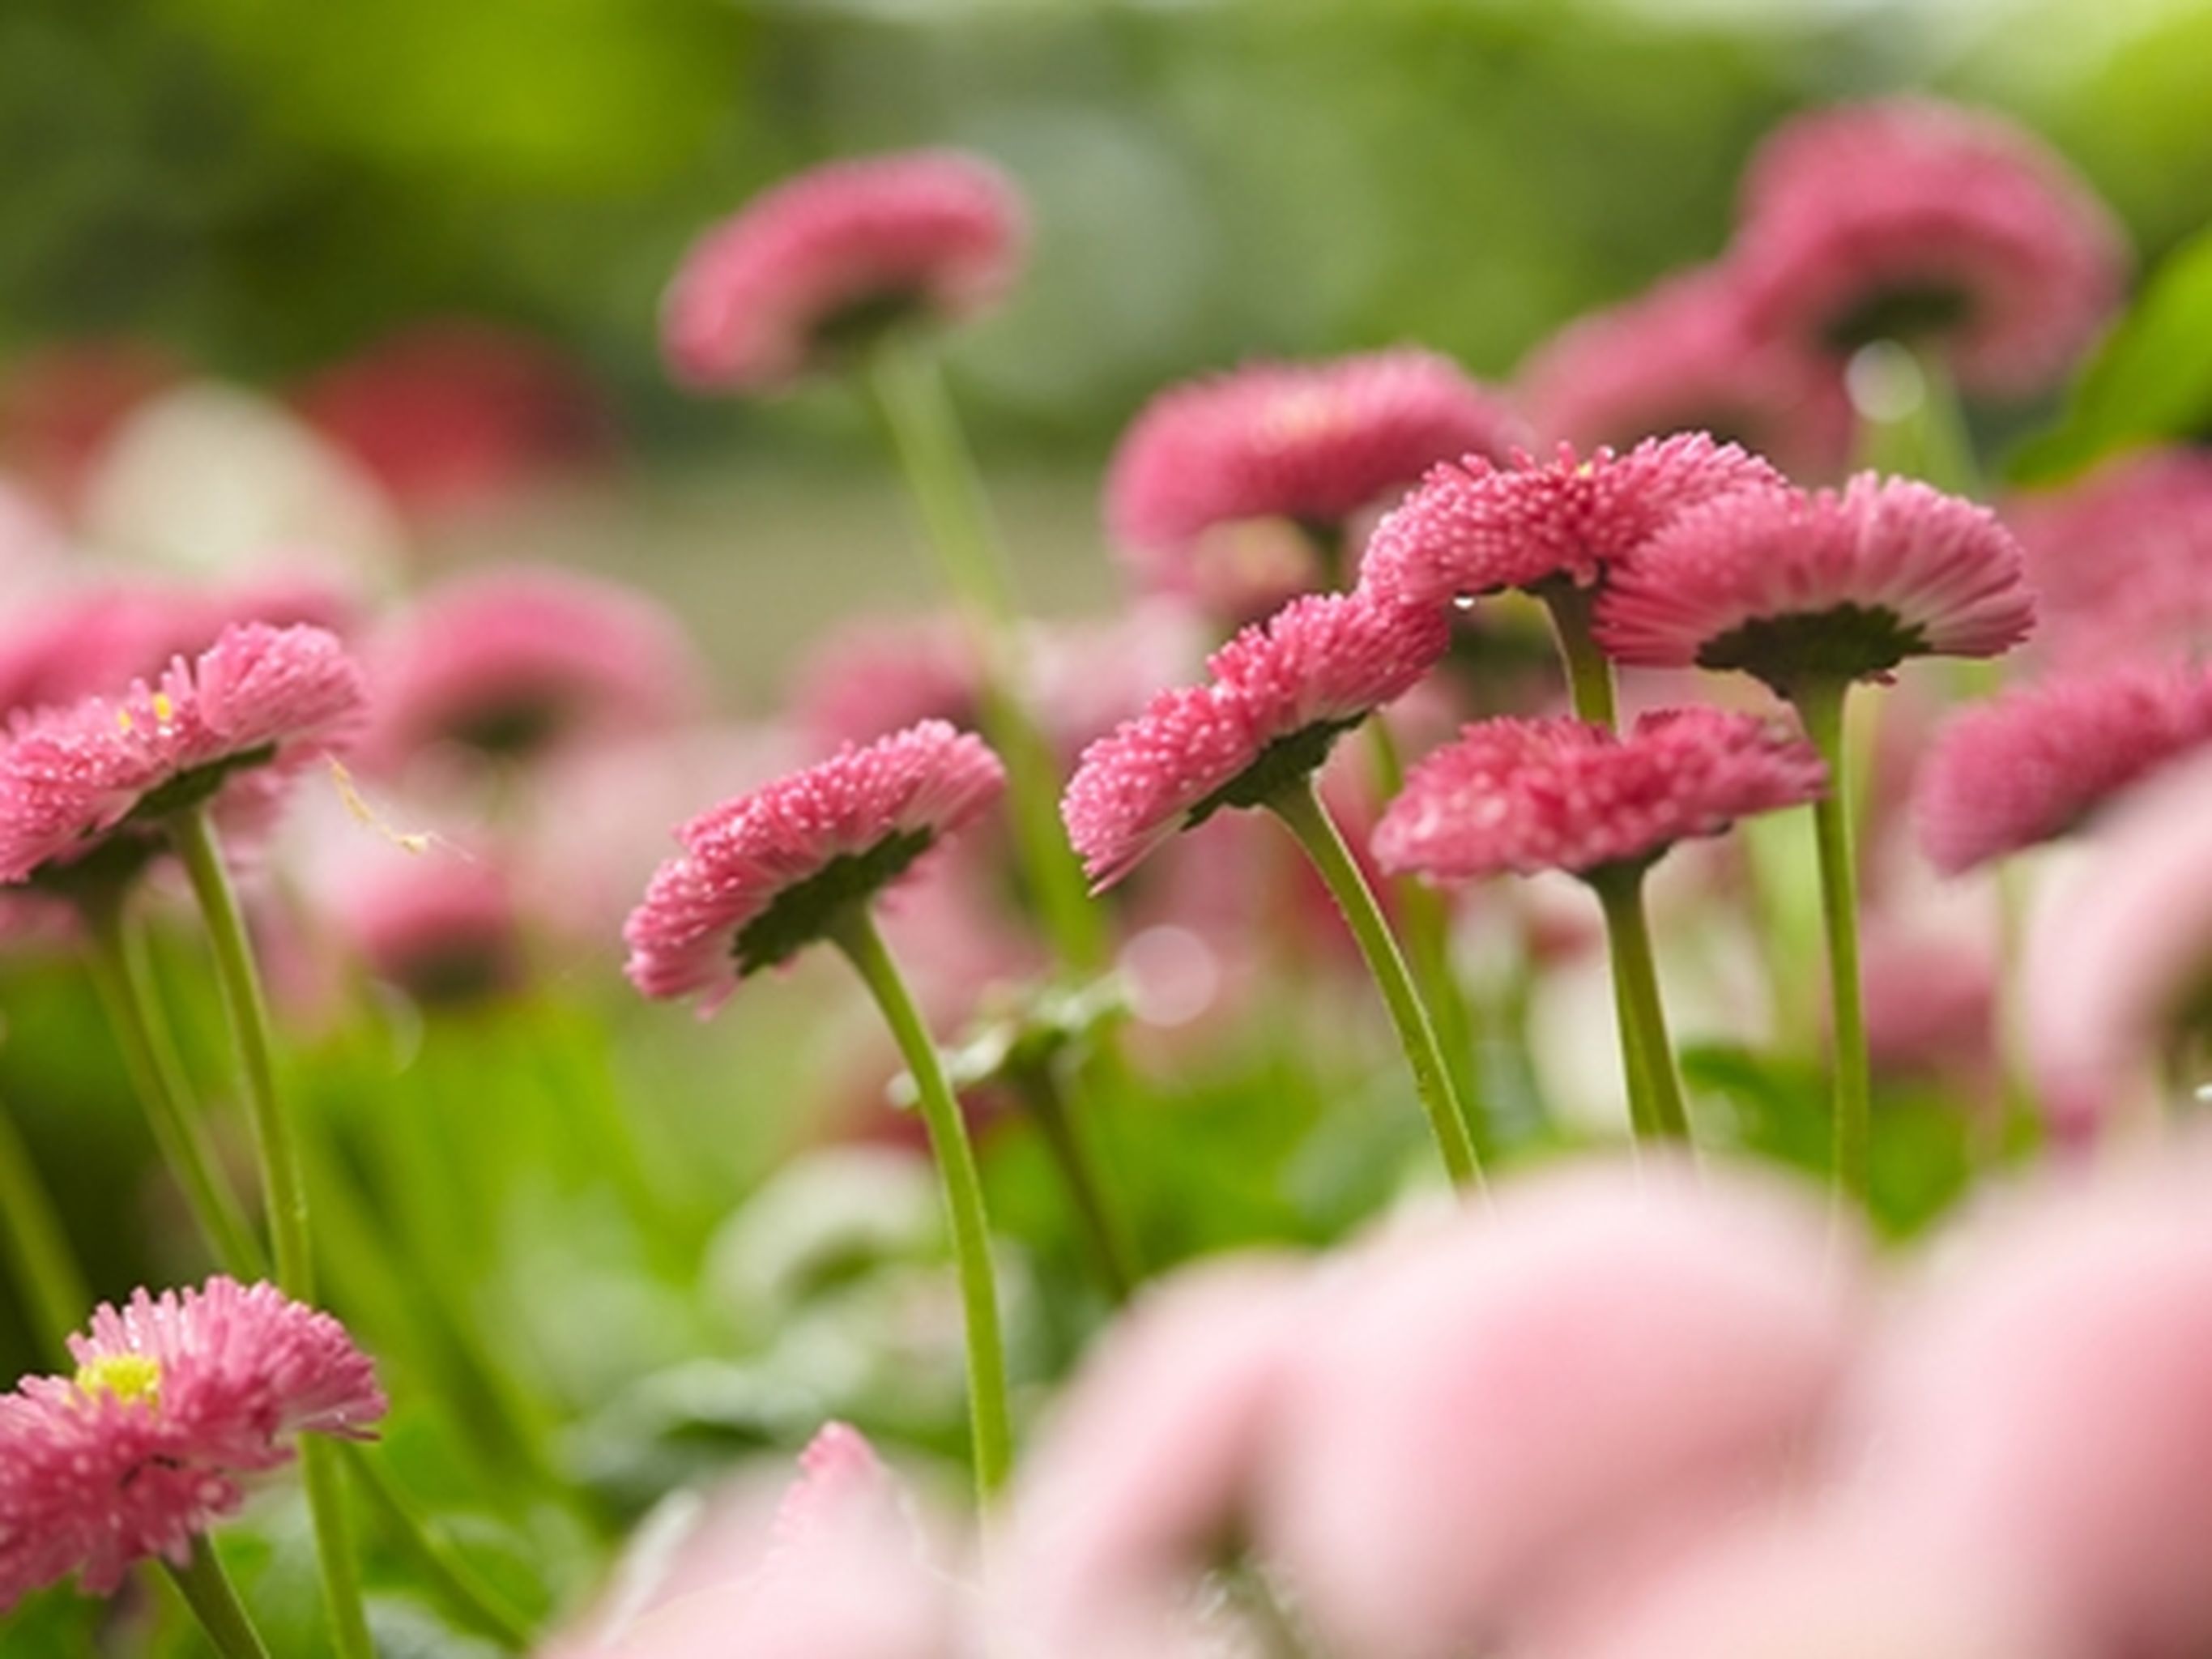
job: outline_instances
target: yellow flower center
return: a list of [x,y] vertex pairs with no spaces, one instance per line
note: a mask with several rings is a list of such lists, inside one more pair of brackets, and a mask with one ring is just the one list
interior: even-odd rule
[[150,1406],[158,1406],[162,1367],[157,1359],[143,1354],[126,1353],[100,1357],[79,1368],[73,1380],[78,1390],[88,1395],[104,1391],[125,1402],[142,1401]]

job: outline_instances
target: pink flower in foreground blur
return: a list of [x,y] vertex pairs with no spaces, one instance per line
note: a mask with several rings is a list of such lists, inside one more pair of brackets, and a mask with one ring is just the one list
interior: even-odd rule
[[1540,439],[1570,443],[1586,452],[1683,431],[1705,431],[1767,457],[1794,476],[1820,479],[1843,471],[1855,420],[1839,371],[1826,360],[1785,343],[1757,341],[1750,335],[1739,288],[1725,268],[1707,268],[1674,276],[1627,302],[1572,322],[1528,356],[1516,384]]
[[1004,790],[1004,769],[982,742],[940,721],[927,721],[865,746],[847,746],[828,760],[701,814],[676,830],[684,850],[661,866],[625,927],[630,981],[647,996],[673,999],[704,990],[726,994],[742,977],[783,962],[902,876],[932,847],[980,815]]
[[1161,692],[1140,715],[1087,747],[1061,803],[1063,820],[1096,891],[1115,884],[1158,844],[1226,807],[1259,806],[1272,791],[1295,784],[1317,769],[1340,735],[1409,690],[1449,647],[1449,624],[1442,611],[1395,605],[1363,592],[1296,599],[1266,622],[1246,628],[1208,659],[1209,683]]
[[2119,302],[2128,257],[2112,214],[2059,158],[2021,129],[1998,118],[1925,100],[1903,99],[1820,111],[1788,123],[1766,140],[1747,171],[1737,246],[1730,258],[1759,331],[1844,355],[1871,341],[1891,340],[1940,351],[1963,386],[2002,394],[2029,393],[2052,384],[2087,348]]
[[1547,459],[1517,453],[1510,466],[1496,466],[1477,458],[1435,468],[1407,501],[1384,518],[1369,543],[1361,569],[1362,580],[1404,603],[1428,606],[1507,588],[1529,588],[1554,580],[1590,587],[1686,509],[1741,489],[1781,484],[1781,477],[1764,460],[1699,432],[1638,443],[1623,454],[1601,448],[1584,459],[1564,444]]
[[769,190],[693,246],[677,273],[663,307],[663,350],[673,375],[692,387],[757,392],[782,390],[884,330],[914,319],[947,324],[984,310],[1012,283],[1023,252],[1023,212],[1012,185],[995,167],[975,155],[934,149],[825,164]]
[[1597,640],[1621,663],[1745,670],[1779,690],[1808,678],[1879,678],[1911,655],[2000,655],[2027,637],[2035,617],[2017,543],[1990,511],[1918,483],[1859,473],[1840,491],[1749,490],[1691,509],[1652,538],[1617,574],[1597,604]]
[[1466,1212],[1430,1239],[1382,1258],[1337,1298],[1326,1342],[1310,1344],[1274,1425],[1278,1462],[1261,1517],[1260,1541],[1282,1566],[1329,1651],[1395,1659],[1518,1650],[1511,1638],[1553,1611],[1689,1545],[1721,1516],[1784,1489],[1843,1376],[1857,1326],[1850,1255],[1832,1250],[1819,1207],[1758,1183],[1707,1169],[1700,1177],[1647,1162],[1641,1169],[1593,1168],[1504,1189],[1492,1212]]
[[245,1479],[290,1460],[290,1437],[303,1431],[362,1438],[386,1409],[372,1364],[335,1319],[286,1298],[267,1283],[248,1286],[218,1276],[199,1291],[138,1292],[119,1310],[102,1304],[88,1334],[70,1338],[75,1377],[28,1376],[0,1399],[0,1614],[26,1594],[75,1573],[88,1594],[112,1592],[132,1562],[156,1556],[183,1565],[195,1535],[235,1510],[243,1500]]
[[[1259,363],[1167,391],[1145,407],[1121,439],[1110,466],[1105,501],[1108,527],[1146,588],[1211,599],[1236,622],[1302,589],[1339,586],[1345,572],[1323,566],[1346,557],[1342,547],[1351,518],[1417,482],[1431,465],[1470,454],[1501,459],[1522,432],[1500,399],[1440,355],[1399,349],[1312,363]],[[1328,545],[1327,552],[1309,542],[1298,575],[1290,586],[1256,595],[1224,579],[1236,550],[1208,538],[1257,521],[1281,521]]]
[[526,979],[521,920],[505,865],[437,846],[423,854],[400,854],[349,869],[331,900],[335,924],[373,974],[428,1008],[468,1005],[514,992]]
[[88,853],[122,825],[155,831],[164,817],[240,789],[268,789],[319,753],[359,711],[364,696],[360,673],[335,636],[313,627],[272,628],[258,623],[229,628],[190,665],[179,657],[152,689],[141,681],[119,698],[96,697],[25,719],[0,748],[0,884],[23,881]]
[[442,744],[495,757],[534,759],[580,740],[654,730],[690,712],[698,702],[705,672],[678,621],[659,604],[635,589],[596,578],[539,568],[518,567],[474,573],[435,587],[393,627],[371,656],[375,718],[362,744],[366,762],[394,770],[420,752]]
[[1690,707],[1646,713],[1626,737],[1575,719],[1497,720],[1466,727],[1459,739],[1432,753],[1416,767],[1376,829],[1372,846],[1384,870],[1458,882],[1507,872],[1527,875],[1553,868],[1582,875],[1614,864],[1645,864],[1680,839],[1722,833],[1738,817],[1804,803],[1823,792],[1826,774],[1817,754],[1801,735],[1773,720]]
[[1920,764],[1912,810],[1920,846],[1936,868],[1950,875],[2069,833],[2116,794],[2180,755],[2212,741],[2212,678],[2202,671],[2122,668],[2098,675],[2066,678],[2012,691],[1960,713],[1944,727]]

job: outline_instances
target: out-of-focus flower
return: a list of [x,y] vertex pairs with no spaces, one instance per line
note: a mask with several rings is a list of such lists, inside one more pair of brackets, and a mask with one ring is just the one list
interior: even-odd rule
[[374,975],[428,1008],[470,1004],[513,993],[526,979],[521,922],[514,888],[504,865],[450,844],[438,844],[417,854],[393,849],[353,866],[330,905],[338,931]]
[[0,464],[18,475],[43,499],[66,514],[75,513],[89,472],[107,441],[135,409],[179,379],[181,366],[161,349],[141,342],[120,338],[73,341],[44,346],[15,360],[0,380]]
[[[1193,597],[1225,621],[1243,623],[1304,590],[1342,586],[1354,516],[1417,482],[1431,465],[1471,455],[1502,460],[1523,428],[1501,400],[1444,358],[1425,351],[1400,349],[1308,364],[1260,363],[1169,391],[1148,404],[1120,441],[1106,484],[1108,526],[1145,589]],[[1254,562],[1248,555],[1269,528],[1299,538],[1285,557]]]
[[28,1376],[0,1399],[0,1613],[28,1592],[74,1574],[88,1594],[111,1593],[133,1562],[156,1556],[185,1565],[195,1536],[235,1510],[244,1499],[246,1479],[289,1461],[294,1437],[305,1431],[362,1438],[386,1410],[371,1363],[335,1319],[286,1298],[272,1286],[215,1278],[199,1291],[138,1292],[120,1310],[104,1304],[95,1311],[88,1334],[70,1338],[75,1376]]
[[1783,1489],[1840,1383],[1857,1326],[1851,1273],[1829,1246],[1818,1208],[1747,1181],[1708,1170],[1702,1179],[1648,1164],[1640,1170],[1606,1168],[1504,1189],[1492,1214],[1468,1215],[1340,1296],[1326,1344],[1313,1344],[1279,1411],[1278,1459],[1259,1528],[1329,1649],[1383,1659],[1421,1659],[1503,1648],[1559,1604],[1688,1545],[1721,1515]]
[[538,568],[517,567],[474,572],[435,587],[373,648],[369,666],[376,702],[362,747],[364,761],[390,771],[424,751],[442,747],[492,758],[535,760],[584,740],[649,732],[688,714],[698,703],[705,675],[680,623],[659,604],[635,590],[599,579]]
[[803,732],[826,745],[860,743],[925,720],[940,720],[966,731],[979,728],[985,691],[983,664],[969,632],[958,617],[941,614],[921,618],[866,617],[846,623],[810,647],[792,689],[792,718]]
[[2017,542],[1988,510],[1917,482],[1861,474],[1840,491],[1747,490],[1688,510],[1639,549],[1616,573],[1598,602],[1596,631],[1601,645],[1620,661],[1634,665],[1745,670],[1780,690],[1813,678],[1879,678],[1913,655],[1996,656],[2024,640],[2035,618]]
[[1789,727],[1757,717],[1692,707],[1644,714],[1626,737],[1576,719],[1498,720],[1466,727],[1459,740],[1431,754],[1413,770],[1376,831],[1373,846],[1384,869],[1458,882],[1510,871],[1525,876],[1552,868],[1579,874],[1616,863],[1646,863],[1683,838],[1722,833],[1738,817],[1809,801],[1825,787],[1825,769],[1809,744]]
[[828,760],[702,813],[676,830],[684,851],[661,866],[625,927],[629,978],[647,997],[677,998],[703,991],[723,997],[744,975],[782,963],[906,873],[933,846],[981,814],[1004,790],[1004,768],[980,740],[939,721],[927,721],[866,746],[847,746]]
[[2022,130],[1995,116],[1916,98],[1816,111],[1784,125],[1765,141],[1747,172],[1738,244],[1729,258],[1758,331],[1844,355],[1869,342],[1890,340],[1940,353],[1965,386],[2005,395],[2033,392],[2053,383],[2088,346],[2118,303],[2128,260],[2124,241],[2112,214],[2064,162]]
[[1095,890],[1114,885],[1158,845],[1224,808],[1260,805],[1270,793],[1313,773],[1340,734],[1410,689],[1444,653],[1449,628],[1442,611],[1395,605],[1362,592],[1296,599],[1265,623],[1246,628],[1208,659],[1209,683],[1163,691],[1139,715],[1087,747],[1062,801],[1062,816]]
[[1726,268],[1709,268],[1672,276],[1632,301],[1574,321],[1530,356],[1517,377],[1521,397],[1541,441],[1571,443],[1585,453],[1684,431],[1707,431],[1771,459],[1795,477],[1816,481],[1841,471],[1849,453],[1854,416],[1840,375],[1832,363],[1790,343],[1754,338],[1748,326],[1740,287]]
[[191,665],[179,658],[154,688],[140,681],[118,698],[93,697],[27,719],[0,749],[0,882],[21,882],[76,860],[118,832],[153,832],[165,817],[234,792],[265,792],[325,750],[358,713],[364,696],[360,672],[336,637],[319,629],[249,624],[228,629]]
[[1923,916],[1910,909],[1870,915],[1863,939],[1863,1018],[1871,1065],[1881,1073],[1944,1073],[1966,1091],[1978,1091],[1993,1075],[1997,986],[1994,928],[1930,927]]
[[1417,490],[1379,524],[1363,559],[1362,580],[1403,603],[1437,606],[1460,598],[1561,580],[1583,587],[1593,586],[1688,509],[1736,491],[1781,484],[1780,475],[1764,460],[1698,432],[1644,441],[1621,454],[1601,448],[1584,458],[1564,444],[1547,459],[1518,453],[1508,466],[1477,459],[1434,468]]
[[1920,845],[1933,865],[1954,875],[2073,831],[2118,793],[2182,755],[2212,740],[2212,678],[2201,671],[2122,668],[2092,676],[2069,677],[2010,692],[1956,715],[1938,735],[1920,767],[1912,808]]
[[773,187],[706,235],[686,254],[665,300],[662,331],[664,356],[677,379],[698,389],[769,393],[831,366],[884,331],[911,323],[951,324],[987,309],[1012,285],[1024,251],[1022,204],[1010,180],[981,158],[953,151],[927,150],[825,164]]

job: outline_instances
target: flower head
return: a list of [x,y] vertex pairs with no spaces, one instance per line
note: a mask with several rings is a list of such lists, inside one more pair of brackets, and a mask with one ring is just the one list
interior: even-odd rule
[[1260,363],[1167,391],[1146,407],[1121,440],[1105,491],[1109,528],[1146,588],[1198,596],[1243,619],[1262,600],[1277,603],[1302,589],[1334,585],[1310,544],[1295,549],[1268,592],[1237,576],[1241,533],[1267,524],[1340,543],[1352,516],[1415,483],[1432,465],[1471,453],[1501,459],[1522,429],[1501,401],[1443,357],[1423,350],[1394,349],[1312,363]]
[[1780,475],[1760,459],[1699,432],[1640,442],[1623,454],[1601,448],[1584,459],[1563,443],[1548,460],[1520,453],[1504,467],[1475,459],[1437,466],[1407,500],[1383,520],[1370,540],[1362,566],[1362,580],[1407,604],[1431,605],[1506,588],[1528,588],[1557,578],[1591,586],[1686,510],[1738,490],[1781,483]]
[[1806,677],[1877,678],[1912,655],[1996,656],[2026,638],[2035,615],[2017,544],[1990,512],[1921,483],[1861,473],[1839,491],[1748,490],[1690,510],[1645,544],[1618,574],[1599,601],[1595,631],[1601,645],[1620,661],[1636,665],[1742,669],[1780,689]]
[[1410,689],[1449,647],[1449,624],[1442,611],[1404,607],[1362,592],[1296,599],[1267,621],[1246,628],[1208,659],[1209,683],[1161,692],[1144,712],[1087,747],[1062,800],[1062,817],[1095,890],[1115,884],[1158,844],[1225,807],[1250,807],[1318,768],[1340,734]]
[[985,309],[1011,285],[1023,252],[1023,216],[1019,199],[1006,177],[980,157],[933,149],[830,163],[777,185],[704,237],[688,253],[667,295],[663,316],[663,351],[676,378],[694,387],[757,392],[782,390],[884,329],[910,320],[952,322]]
[[122,832],[150,835],[167,815],[213,800],[268,789],[319,753],[357,713],[364,698],[361,675],[337,638],[320,629],[253,624],[229,627],[191,665],[179,657],[154,688],[141,681],[119,698],[94,697],[21,720],[0,750],[0,882],[15,883],[58,872]]
[[2201,672],[2123,667],[2092,676],[2064,678],[2012,692],[1961,713],[1945,727],[1920,765],[1912,805],[1921,847],[1938,869],[1951,875],[2068,833],[2118,793],[2177,757],[2212,739],[2212,680]]
[[511,992],[526,980],[522,927],[516,894],[503,864],[439,849],[425,856],[403,853],[348,870],[345,884],[331,896],[332,918],[374,975],[428,1008],[470,1004]]
[[937,842],[970,822],[995,800],[1004,787],[1004,769],[981,741],[941,721],[926,721],[865,746],[847,745],[829,759],[707,811],[677,830],[684,850],[661,866],[625,927],[629,978],[647,996],[672,998],[715,988],[726,994],[744,976],[784,961],[835,927],[848,911],[896,881]]
[[2063,161],[2021,130],[1993,116],[1923,100],[1903,99],[1820,111],[1784,125],[1764,144],[1747,174],[1738,248],[1731,257],[1754,325],[1760,332],[1845,354],[1871,341],[1890,339],[1939,349],[1964,385],[1999,393],[2025,393],[2051,384],[2090,343],[2118,301],[2126,264],[2124,245],[2112,215]]
[[76,1376],[27,1377],[0,1400],[0,1613],[27,1593],[75,1572],[88,1593],[110,1593],[133,1561],[156,1556],[182,1565],[196,1535],[238,1508],[246,1478],[289,1461],[291,1437],[304,1431],[362,1438],[386,1410],[371,1363],[334,1318],[286,1298],[271,1285],[215,1278],[199,1291],[137,1292],[120,1310],[103,1304],[87,1334],[70,1339]]
[[1526,875],[1553,868],[1576,873],[1656,858],[1679,839],[1720,833],[1740,817],[1802,803],[1822,793],[1826,769],[1804,738],[1770,720],[1702,708],[1646,713],[1626,737],[1574,719],[1497,720],[1467,727],[1459,740],[1433,753],[1414,769],[1375,833],[1375,854],[1386,870],[1462,881],[1507,871]]

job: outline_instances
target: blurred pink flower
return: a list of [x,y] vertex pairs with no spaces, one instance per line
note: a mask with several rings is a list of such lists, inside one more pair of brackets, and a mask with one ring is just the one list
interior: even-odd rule
[[235,1510],[244,1499],[244,1479],[289,1461],[291,1437],[305,1431],[363,1438],[386,1408],[371,1364],[335,1319],[286,1298],[272,1286],[214,1278],[200,1291],[137,1292],[120,1311],[105,1304],[94,1312],[89,1334],[70,1338],[76,1376],[28,1376],[0,1399],[0,1613],[28,1592],[75,1572],[88,1594],[112,1592],[132,1562],[156,1556],[183,1565],[195,1535]]
[[1323,568],[1328,556],[1309,541],[1288,559],[1252,573],[1264,581],[1236,580],[1237,527],[1274,520],[1329,544],[1339,562],[1349,563],[1348,532],[1353,516],[1415,483],[1431,465],[1471,455],[1501,459],[1524,430],[1497,394],[1474,382],[1446,357],[1404,348],[1310,363],[1260,363],[1170,389],[1151,401],[1124,434],[1113,459],[1105,492],[1108,526],[1144,588],[1197,597],[1231,623],[1242,623],[1304,590],[1339,586],[1348,571]]
[[684,850],[660,866],[625,927],[629,980],[647,997],[677,998],[703,991],[724,997],[746,975],[781,963],[819,937],[849,909],[895,882],[938,842],[975,819],[997,799],[1005,787],[1004,769],[981,741],[940,721],[927,721],[866,746],[846,746],[828,760],[702,813],[675,831]]
[[0,462],[63,514],[75,515],[88,475],[111,436],[143,403],[180,380],[184,368],[165,350],[147,343],[119,338],[66,341],[48,344],[15,359],[0,381]]
[[1601,1167],[1504,1188],[1493,1212],[1460,1217],[1422,1246],[1390,1258],[1334,1302],[1325,1341],[1311,1342],[1279,1415],[1278,1453],[1258,1531],[1329,1649],[1376,1659],[1437,1659],[1505,1645],[1559,1604],[1692,1542],[1717,1516],[1783,1489],[1839,1384],[1857,1327],[1850,1256],[1832,1249],[1818,1207],[1785,1191],[1710,1169],[1700,1176],[1647,1161],[1642,1168]]
[[1644,441],[1621,454],[1601,448],[1583,458],[1564,443],[1547,459],[1519,452],[1503,467],[1477,459],[1435,467],[1405,502],[1385,517],[1370,539],[1362,565],[1362,580],[1407,604],[1431,605],[1506,588],[1528,588],[1557,578],[1589,587],[1686,510],[1735,491],[1782,483],[1780,475],[1759,458],[1698,432]]
[[1086,748],[1062,801],[1062,815],[1095,890],[1112,886],[1159,844],[1224,808],[1258,805],[1267,791],[1316,769],[1338,736],[1410,689],[1446,650],[1449,627],[1442,611],[1396,605],[1360,592],[1297,599],[1266,622],[1246,628],[1208,659],[1209,683],[1160,692],[1143,712]]
[[980,157],[948,150],[924,150],[824,164],[771,188],[702,238],[686,255],[665,299],[662,331],[664,356],[676,379],[697,389],[754,392],[781,391],[883,328],[910,320],[950,323],[988,309],[1013,283],[1024,250],[1023,207],[1010,180]]
[[957,615],[941,613],[921,617],[865,617],[843,623],[808,648],[794,678],[790,700],[793,721],[810,738],[830,748],[847,743],[863,743],[924,720],[940,720],[966,731],[979,728],[984,691],[984,665],[966,627]]
[[1522,398],[1542,441],[1565,441],[1587,453],[1601,446],[1621,447],[1685,430],[1707,431],[1766,457],[1799,479],[1821,480],[1842,471],[1849,453],[1854,416],[1840,374],[1832,364],[1792,343],[1753,338],[1739,287],[1726,267],[1710,267],[1668,277],[1635,299],[1574,321],[1530,355],[1517,378]]
[[1951,875],[2070,833],[2119,793],[2184,754],[2212,741],[2212,676],[2203,672],[2127,667],[2094,675],[2063,677],[2007,693],[1958,714],[1939,733],[1919,768],[1912,809],[1920,845],[1936,869]]
[[1916,482],[1858,473],[1841,491],[1750,490],[1685,512],[1620,568],[1598,602],[1598,641],[1620,662],[1644,665],[1744,669],[1779,689],[1802,676],[1881,677],[1911,655],[1996,656],[2024,640],[2034,622],[2033,599],[2023,579],[2019,544],[1988,510]]
[[398,853],[354,862],[329,902],[336,929],[375,975],[427,1007],[462,1005],[511,994],[526,981],[522,927],[515,893],[505,864],[451,845],[436,845],[418,854]]
[[1765,142],[1747,172],[1737,246],[1729,257],[1759,332],[1844,354],[1874,339],[1938,349],[1966,387],[2005,395],[2032,393],[2055,383],[2092,343],[2121,300],[2129,256],[2116,220],[2083,181],[2030,134],[1999,117],[1923,99],[1900,99],[1820,110],[1787,123]]
[[1467,726],[1458,740],[1431,754],[1413,769],[1374,835],[1374,852],[1385,870],[1453,882],[1509,872],[1526,875],[1553,868],[1581,874],[1613,863],[1647,863],[1680,839],[1722,833],[1738,817],[1807,802],[1825,790],[1826,770],[1813,748],[1793,729],[1771,720],[1698,707],[1645,713],[1626,736],[1574,719],[1498,720]]

